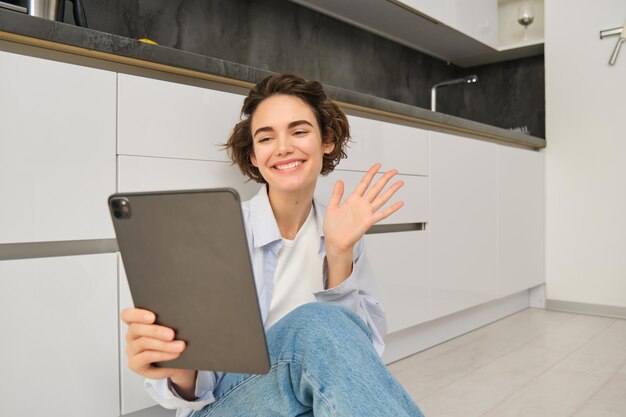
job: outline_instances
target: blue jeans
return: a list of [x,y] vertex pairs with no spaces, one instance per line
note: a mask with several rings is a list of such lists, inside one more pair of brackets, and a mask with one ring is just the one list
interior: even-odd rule
[[371,335],[367,326],[357,314],[345,307],[331,303],[310,303],[297,308],[279,321],[266,332],[272,367],[269,373],[264,375],[226,373],[214,391],[215,402],[194,413],[192,417],[249,417],[253,416],[270,417],[321,416],[346,417],[424,417],[420,410],[382,363],[371,343]]

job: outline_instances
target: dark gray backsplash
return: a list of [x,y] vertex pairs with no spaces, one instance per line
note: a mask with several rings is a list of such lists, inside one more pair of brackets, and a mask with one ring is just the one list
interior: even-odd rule
[[477,74],[480,80],[475,84],[455,85],[438,89],[438,111],[476,121],[505,128],[512,128],[525,129],[532,135],[545,138],[544,55],[493,64],[460,69],[459,75]]
[[[526,126],[533,136],[545,137],[544,82],[543,56],[471,68],[460,68],[285,0],[83,0],[90,28],[132,38],[148,37],[161,45],[278,72],[294,72],[330,85],[425,108],[430,108],[430,89],[435,83],[462,75],[477,73],[481,79],[475,85],[453,86],[439,90],[438,111],[505,128]],[[72,22],[71,13],[66,13],[66,21]]]

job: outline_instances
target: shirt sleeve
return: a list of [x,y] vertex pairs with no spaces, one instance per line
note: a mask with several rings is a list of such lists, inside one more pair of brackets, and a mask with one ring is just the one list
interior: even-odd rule
[[[336,287],[315,293],[316,302],[336,302],[353,310],[365,321],[372,332],[374,347],[381,358],[384,351],[384,338],[387,328],[385,315],[381,306],[376,297],[376,285],[372,270],[365,253],[364,239],[361,239],[354,248],[354,257],[352,273],[346,280]],[[324,261],[324,283],[326,283],[328,274],[326,261]]]
[[147,378],[143,384],[148,394],[160,405],[165,408],[177,410],[176,417],[186,417],[192,414],[193,411],[201,409],[214,401],[213,391],[219,380],[223,374],[207,371],[198,371],[196,382],[196,389],[195,391],[196,399],[192,401],[186,400],[179,396],[173,387],[169,379],[151,379]]

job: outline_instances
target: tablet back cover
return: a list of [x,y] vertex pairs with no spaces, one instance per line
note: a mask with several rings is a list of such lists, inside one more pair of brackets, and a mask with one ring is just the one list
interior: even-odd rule
[[261,374],[269,371],[270,364],[238,194],[233,189],[214,189],[145,193],[120,193],[109,197],[109,204],[120,250],[135,307],[156,312],[157,323],[175,329],[176,338],[187,342],[187,348],[179,358],[154,365],[175,368]]

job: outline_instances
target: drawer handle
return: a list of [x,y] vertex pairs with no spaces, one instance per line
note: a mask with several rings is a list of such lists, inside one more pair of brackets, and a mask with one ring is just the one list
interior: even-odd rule
[[116,239],[97,239],[93,240],[56,241],[46,242],[34,242],[16,243],[0,244],[0,261],[9,260],[66,256],[84,255],[106,253],[115,253],[118,249]]
[[368,234],[393,233],[395,232],[418,231],[426,229],[426,222],[419,222],[415,223],[408,223],[388,224],[374,225],[365,233]]

